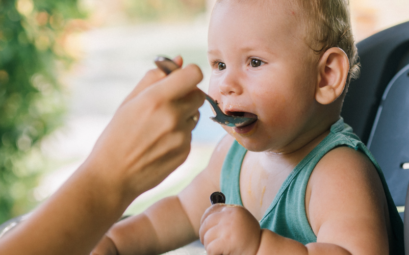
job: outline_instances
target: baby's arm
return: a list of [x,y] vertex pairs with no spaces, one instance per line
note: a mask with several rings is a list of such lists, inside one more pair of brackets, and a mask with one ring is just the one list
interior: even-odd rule
[[[216,205],[208,209],[203,217],[203,222],[200,232],[200,236],[209,254],[234,254],[236,253],[253,255],[272,254],[316,255],[320,254],[359,255],[389,254],[388,231],[390,231],[386,200],[380,179],[372,163],[361,153],[346,147],[340,147],[329,152],[317,165],[312,174],[308,184],[306,198],[306,208],[309,221],[312,228],[317,237],[317,242],[305,245],[265,229],[255,228],[255,220],[245,208]],[[248,254],[239,252],[244,249],[242,243],[246,243]],[[257,243],[252,247],[247,247],[250,243]],[[238,235],[245,232],[247,235]]]
[[107,254],[159,254],[180,247],[197,239],[200,225],[200,220],[204,212],[210,205],[209,197],[212,192],[219,190],[219,178],[221,169],[224,159],[233,140],[230,136],[226,136],[218,145],[214,151],[208,166],[193,180],[191,184],[177,196],[166,198],[156,203],[143,213],[139,215],[129,218],[114,225],[103,238],[94,250],[92,254],[104,255]]

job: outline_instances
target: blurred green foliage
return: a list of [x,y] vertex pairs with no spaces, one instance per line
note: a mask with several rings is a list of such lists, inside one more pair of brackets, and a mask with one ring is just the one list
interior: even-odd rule
[[193,18],[197,16],[197,15],[206,11],[206,0],[136,0],[125,0],[125,11],[131,18],[142,21],[159,21],[180,20],[184,20]]
[[64,48],[63,38],[69,20],[73,18],[81,18],[82,14],[77,7],[77,0],[66,0],[62,1],[48,0],[0,0],[0,223],[10,218],[28,211],[36,204],[34,197],[33,188],[37,185],[39,174],[44,167],[45,162],[40,150],[40,144],[43,138],[61,124],[64,111],[64,106],[62,94],[62,87],[57,78],[58,65],[70,63],[70,58]]

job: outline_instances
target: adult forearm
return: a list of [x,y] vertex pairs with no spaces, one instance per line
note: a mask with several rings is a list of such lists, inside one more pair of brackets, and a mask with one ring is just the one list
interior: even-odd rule
[[114,222],[118,219],[126,208],[128,201],[124,201],[114,184],[107,181],[101,178],[97,175],[98,169],[90,169],[91,166],[84,165],[60,188],[58,192],[36,210],[33,213],[29,220],[23,223],[0,240],[0,254],[40,254],[44,255],[49,254],[57,254],[62,255],[67,254],[89,254],[93,247]]
[[324,243],[311,243],[306,245],[306,246],[301,243],[291,239],[283,237],[273,232],[263,228],[259,249],[256,255],[279,254],[283,254],[306,255],[319,255],[323,254],[342,255],[352,255],[347,250],[339,246],[334,244]]

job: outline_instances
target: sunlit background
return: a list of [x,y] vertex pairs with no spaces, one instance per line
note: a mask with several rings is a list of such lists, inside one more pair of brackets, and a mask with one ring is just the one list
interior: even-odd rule
[[[29,79],[41,97],[46,98],[43,107],[57,109],[51,119],[61,120],[54,125],[51,120],[50,132],[44,132],[44,137],[34,138],[35,124],[19,123],[14,140],[5,128],[0,130],[0,161],[2,165],[0,178],[9,178],[10,181],[0,182],[0,194],[7,194],[10,213],[3,213],[0,223],[10,217],[25,213],[49,197],[73,172],[81,164],[92,149],[93,145],[123,99],[143,76],[146,71],[154,67],[153,60],[158,54],[173,57],[179,54],[183,56],[186,63],[196,63],[201,67],[205,77],[199,86],[202,90],[207,91],[209,72],[206,53],[207,35],[207,27],[213,0],[71,0],[72,5],[60,8],[78,8],[79,12],[73,10],[67,14],[61,14],[55,3],[46,1],[19,0],[9,8],[0,0],[0,63],[6,63],[4,58],[7,47],[7,20],[14,19],[18,22],[24,23],[23,28],[27,30],[32,24],[32,37],[17,36],[17,42],[29,44],[32,42],[36,50],[43,53],[50,51],[59,56],[57,60],[50,58],[52,69],[58,79],[55,84],[47,80],[47,74],[33,74]],[[178,193],[205,167],[216,144],[224,134],[223,129],[208,119],[212,115],[209,105],[205,104],[201,109],[201,118],[193,134],[192,149],[187,161],[159,186],[137,198],[125,214],[133,214],[143,211],[148,206],[160,198]],[[381,30],[409,20],[409,0],[350,0],[354,35],[357,42]],[[12,72],[0,64],[0,110],[8,109],[5,104],[16,105],[25,101],[16,93],[10,95],[4,92],[6,84],[12,80]],[[6,171],[14,172],[13,178],[7,177]],[[6,156],[10,153],[18,153],[18,157]],[[24,124],[33,126],[33,129],[24,128]],[[5,126],[0,118],[0,126]],[[15,7],[15,13],[9,10]]]

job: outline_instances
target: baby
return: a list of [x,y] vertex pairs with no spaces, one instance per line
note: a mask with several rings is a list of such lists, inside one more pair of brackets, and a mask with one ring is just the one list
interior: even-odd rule
[[[209,254],[403,254],[403,226],[378,165],[365,147],[340,116],[341,107],[350,80],[358,71],[356,48],[352,37],[347,0],[218,0],[215,6],[210,23],[208,57],[212,68],[209,94],[218,101],[222,110],[230,115],[257,117],[257,121],[242,127],[223,127],[229,134],[220,141],[206,169],[199,174],[188,187],[177,196],[163,199],[141,214],[115,224],[94,250],[94,254],[159,254],[182,246],[199,238]],[[226,204],[217,204],[210,207],[209,197],[212,192],[221,190],[226,196]]]

